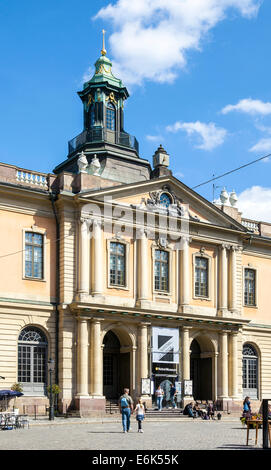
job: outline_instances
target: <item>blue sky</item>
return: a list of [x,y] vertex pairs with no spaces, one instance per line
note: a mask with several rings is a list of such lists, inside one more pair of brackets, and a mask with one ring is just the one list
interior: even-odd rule
[[[117,0],[45,0],[0,0],[0,38],[1,42],[0,101],[1,105],[0,124],[1,147],[0,161],[29,169],[49,172],[67,157],[67,142],[82,131],[82,105],[76,92],[82,89],[84,79],[94,71],[94,63],[100,55],[102,38],[100,30],[105,29],[107,55],[113,62],[113,73],[123,80],[130,93],[125,109],[125,129],[138,138],[141,157],[152,161],[152,156],[160,142],[170,155],[170,167],[180,180],[191,187],[271,152],[271,85],[270,36],[271,2],[267,0]],[[216,199],[224,185],[229,192],[234,188],[239,197],[239,206],[245,216],[271,221],[270,209],[271,205],[270,158],[216,181]],[[198,188],[201,195],[212,201],[213,192],[212,183]]]

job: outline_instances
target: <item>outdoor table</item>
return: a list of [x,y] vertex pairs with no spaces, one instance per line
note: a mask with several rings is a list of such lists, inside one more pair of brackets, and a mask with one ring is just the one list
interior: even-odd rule
[[[249,437],[249,431],[251,423],[256,425],[256,432],[255,441],[255,445],[257,444],[258,436],[258,430],[259,426],[263,424],[263,420],[261,419],[250,419],[246,421],[247,423],[247,440],[246,445],[248,445]],[[268,422],[268,427],[269,441],[271,445],[271,432],[270,434],[271,428],[271,423]]]

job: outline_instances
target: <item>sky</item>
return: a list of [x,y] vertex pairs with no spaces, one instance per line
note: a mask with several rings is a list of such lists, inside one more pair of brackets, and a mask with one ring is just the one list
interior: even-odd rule
[[[170,156],[170,167],[176,177],[192,188],[210,179],[271,153],[271,83],[270,36],[271,4],[270,0],[132,0],[45,0],[0,0],[0,136],[1,140],[0,161],[28,169],[48,173],[67,158],[68,142],[83,130],[83,110],[77,91],[82,90],[84,81],[93,75],[95,61],[99,58],[102,45],[102,29],[107,30],[105,35],[107,55],[113,62],[112,73],[122,80],[131,95],[125,103],[125,130],[137,138],[141,157],[150,160],[161,143]],[[237,207],[245,217],[271,222],[271,157],[224,177],[195,189],[204,197],[211,201],[218,198],[224,186],[229,193],[234,189],[238,197]]]

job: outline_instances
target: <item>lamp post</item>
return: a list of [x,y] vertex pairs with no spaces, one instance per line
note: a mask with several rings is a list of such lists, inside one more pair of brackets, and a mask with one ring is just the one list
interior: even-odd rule
[[54,370],[54,361],[51,357],[48,361],[49,380],[50,393],[49,394],[49,420],[54,420],[54,403],[52,389],[52,374]]

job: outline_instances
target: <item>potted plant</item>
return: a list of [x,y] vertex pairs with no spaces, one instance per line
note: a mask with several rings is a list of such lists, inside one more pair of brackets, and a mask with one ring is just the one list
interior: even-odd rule
[[[52,390],[54,405],[55,413],[56,413],[58,406],[58,395],[61,391],[60,387],[56,384],[53,384],[52,386]],[[48,395],[50,395],[50,392],[51,390],[49,385],[47,388]]]
[[[11,387],[11,390],[22,393],[23,392],[23,388],[21,383],[16,383],[18,382],[14,383]],[[14,407],[16,403],[17,397],[15,397],[14,402],[13,411],[14,409],[15,414],[18,414],[19,413],[19,409]]]

